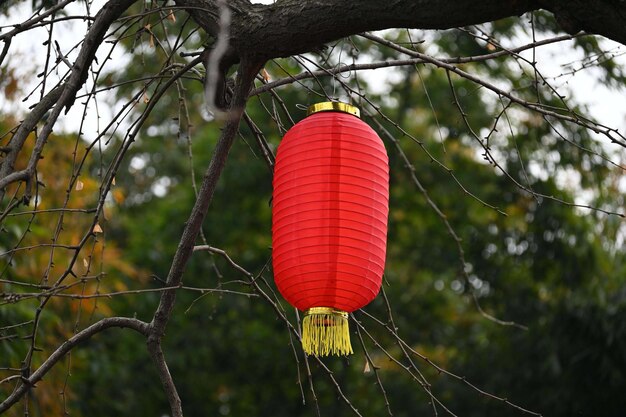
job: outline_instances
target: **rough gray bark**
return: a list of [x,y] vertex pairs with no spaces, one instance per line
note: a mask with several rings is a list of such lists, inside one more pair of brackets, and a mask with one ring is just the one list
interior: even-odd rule
[[626,1],[602,0],[595,0],[591,1],[583,0],[570,0],[566,1],[550,0],[543,0],[539,2],[541,7],[552,12],[555,16],[562,29],[566,32],[572,34],[582,31],[590,33],[598,34],[623,44],[626,44]]
[[[366,31],[394,28],[445,29],[487,22],[543,8],[553,13],[567,33],[582,31],[599,34],[621,43],[626,43],[626,2],[595,0],[590,1],[524,0],[505,1],[493,0],[480,1],[466,0],[392,0],[388,1],[368,0],[353,2],[330,0],[282,0],[270,5],[252,4],[246,0],[228,1],[233,13],[230,34],[230,44],[233,51],[238,57],[247,56],[260,60],[288,56],[313,50],[325,43],[350,35]],[[196,22],[212,35],[217,35],[219,9],[217,0],[176,0],[177,5],[186,8]]]

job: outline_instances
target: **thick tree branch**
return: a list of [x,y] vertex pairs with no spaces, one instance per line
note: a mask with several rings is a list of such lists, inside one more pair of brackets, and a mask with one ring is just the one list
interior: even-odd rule
[[[470,0],[393,0],[389,1],[367,0],[356,2],[339,2],[335,0],[282,0],[270,5],[252,4],[245,0],[228,2],[233,12],[229,40],[234,53],[240,57],[247,56],[265,60],[278,57],[285,57],[314,50],[325,43],[361,32],[395,28],[446,29],[482,23],[522,14],[542,8],[553,12],[565,31],[569,33],[576,33],[581,30],[605,36],[626,45],[626,2],[588,1],[523,0],[507,1],[490,0],[477,2]],[[216,0],[175,0],[179,6],[186,8],[199,25],[210,34],[217,36],[219,12]]]
[[132,329],[145,336],[148,332],[148,324],[137,319],[122,317],[112,317],[103,319],[98,322],[79,332],[69,339],[56,349],[44,363],[27,379],[22,379],[21,383],[0,405],[0,414],[7,410],[21,398],[25,393],[45,376],[56,363],[60,360],[75,347],[95,335],[111,327],[128,328]]
[[[240,56],[254,56],[264,59],[289,56],[313,50],[325,43],[360,32],[392,28],[443,29],[485,22],[523,13],[537,8],[536,1],[524,0],[505,2],[494,0],[479,2],[468,0],[445,1],[435,0],[413,0],[341,2],[334,0],[282,0],[271,5],[250,4],[240,0],[235,3],[231,27],[231,44]],[[193,18],[209,33],[215,33],[218,13],[217,2],[213,0],[177,0],[177,4],[188,9]]]
[[582,30],[587,32],[601,35],[623,44],[626,44],[626,2],[622,1],[615,1],[597,0],[593,1],[585,0],[570,0],[566,1],[556,0],[540,0],[541,7],[552,12],[555,16],[562,29],[568,33],[574,34]]
[[[208,168],[204,175],[198,197],[187,222],[167,277],[166,284],[171,287],[179,285],[187,262],[193,251],[194,244],[211,201],[219,178],[224,167],[231,146],[235,138],[246,101],[255,76],[261,66],[243,63],[238,73],[235,91],[228,117]],[[163,293],[158,307],[151,324],[153,336],[161,337],[171,313],[174,304],[176,291],[172,290]]]
[[[220,12],[219,0],[183,0],[181,1],[176,1],[177,5],[184,7],[198,24],[210,35],[217,39],[220,28],[219,22]],[[248,0],[229,0],[227,3],[232,13],[236,16],[237,20],[245,20],[250,13],[254,10],[255,6]]]
[[[188,219],[170,268],[166,282],[166,286],[175,287],[181,285],[184,271],[187,263],[194,249],[194,245],[212,199],[218,180],[225,165],[229,151],[235,139],[248,95],[256,75],[263,63],[243,61],[239,68],[234,94],[226,122],[210,163],[204,176],[196,202]],[[148,348],[154,360],[169,401],[173,416],[178,417],[182,416],[182,410],[179,396],[167,366],[161,347],[161,341],[165,333],[165,329],[172,313],[176,297],[176,288],[162,292],[158,306],[150,326],[148,341]]]

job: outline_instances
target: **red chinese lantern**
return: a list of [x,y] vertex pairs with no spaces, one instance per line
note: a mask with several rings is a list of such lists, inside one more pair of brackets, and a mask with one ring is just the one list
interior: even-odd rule
[[385,263],[389,188],[388,158],[382,142],[373,129],[360,120],[358,108],[339,102],[326,102],[310,106],[307,117],[287,132],[277,151],[273,183],[273,268],[277,287],[286,300],[304,313],[302,325],[302,342],[305,353],[324,356],[329,354],[346,355],[352,352],[348,327],[348,313],[365,306],[376,296],[380,288]]

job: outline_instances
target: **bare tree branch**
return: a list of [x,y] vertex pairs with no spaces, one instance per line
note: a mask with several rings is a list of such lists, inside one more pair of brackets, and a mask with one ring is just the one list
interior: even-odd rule
[[[166,285],[172,287],[178,286],[181,282],[185,267],[194,249],[194,245],[212,199],[218,180],[223,169],[230,149],[235,139],[248,95],[256,74],[261,67],[262,63],[244,61],[240,66],[236,81],[235,90],[228,117],[210,163],[203,178],[197,200],[188,219],[173,260],[166,281]],[[176,297],[176,289],[171,289],[163,292],[149,328],[148,348],[157,366],[161,380],[167,393],[173,415],[177,417],[182,416],[182,411],[179,398],[174,384],[167,368],[160,345],[168,322],[171,316]]]
[[361,34],[363,37],[391,47],[399,51],[423,60],[436,66],[445,69],[488,89],[495,93],[499,96],[504,97],[517,104],[535,112],[558,119],[575,124],[603,135],[608,138],[610,142],[626,148],[626,137],[614,129],[589,119],[576,113],[567,111],[558,112],[563,109],[556,109],[548,107],[540,103],[527,101],[503,89],[498,87],[478,76],[462,70],[456,66],[425,54],[402,47],[373,34]]
[[[256,88],[251,91],[250,96],[254,96],[271,91],[280,86],[289,85],[301,80],[356,71],[405,66],[411,66],[427,62],[420,57],[411,59],[380,61],[382,62],[372,62],[360,64],[351,64],[343,65],[332,68],[314,71],[305,71],[293,76],[280,79],[268,83]],[[534,42],[508,50],[503,50],[488,54],[474,56],[450,58],[443,58],[439,61],[449,64],[459,64],[475,62],[481,62],[510,56],[533,48],[572,39],[575,37],[567,34]]]
[[162,350],[160,340],[158,342],[153,339],[148,338],[148,350],[156,366],[158,374],[169,402],[173,417],[183,417],[182,404],[173,379],[170,372]]
[[[4,189],[11,183],[22,180],[28,180],[32,177],[43,148],[52,129],[63,108],[69,109],[72,105],[78,90],[86,80],[89,68],[98,49],[111,25],[136,0],[110,0],[97,15],[84,41],[83,45],[74,65],[69,79],[60,87],[52,89],[21,124],[17,131],[8,144],[9,150],[2,162],[0,169],[0,202],[4,196]],[[26,168],[17,172],[13,172],[15,163],[27,137],[46,112],[52,108],[51,114],[37,138],[35,146]]]
[[41,366],[27,378],[23,378],[19,385],[10,396],[5,399],[0,405],[0,413],[7,410],[20,399],[23,395],[46,375],[54,365],[74,348],[91,337],[111,327],[128,328],[136,331],[145,336],[148,334],[148,324],[139,320],[134,318],[118,317],[105,318],[94,324],[79,332],[59,346]]

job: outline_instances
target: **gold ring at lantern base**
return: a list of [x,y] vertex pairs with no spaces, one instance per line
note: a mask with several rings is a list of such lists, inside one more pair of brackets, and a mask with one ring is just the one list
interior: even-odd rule
[[311,315],[334,315],[343,317],[347,319],[349,314],[347,312],[328,307],[313,307],[308,309],[304,311],[304,316]]
[[331,111],[335,111],[347,113],[355,116],[360,118],[360,110],[355,106],[346,103],[338,102],[320,102],[312,105],[308,107],[307,112],[307,116],[318,112]]
[[302,344],[304,352],[310,355],[324,356],[333,355],[344,356],[353,353],[351,345],[348,324],[348,313],[346,312],[327,307],[314,307],[304,311],[304,317],[302,321]]

